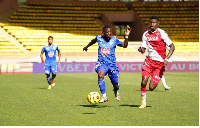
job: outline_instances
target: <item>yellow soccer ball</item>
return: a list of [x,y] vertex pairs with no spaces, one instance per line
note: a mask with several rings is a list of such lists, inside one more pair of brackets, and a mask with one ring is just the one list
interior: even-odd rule
[[99,103],[100,98],[100,94],[97,92],[91,92],[87,95],[87,99],[90,104],[95,105]]

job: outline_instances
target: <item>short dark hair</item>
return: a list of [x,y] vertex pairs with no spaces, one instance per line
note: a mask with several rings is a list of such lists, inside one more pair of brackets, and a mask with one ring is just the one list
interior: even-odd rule
[[108,26],[104,26],[102,30],[104,33],[105,31],[105,29],[110,28],[112,28]]
[[52,36],[49,36],[48,39],[50,38],[54,39],[53,38]]
[[159,18],[156,16],[152,16],[151,15],[150,20],[153,19],[157,19],[155,20],[159,21]]

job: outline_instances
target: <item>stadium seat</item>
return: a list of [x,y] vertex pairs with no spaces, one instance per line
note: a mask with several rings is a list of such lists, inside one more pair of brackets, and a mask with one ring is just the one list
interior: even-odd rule
[[40,3],[34,2],[28,2],[26,6],[19,7],[14,13],[10,16],[9,23],[4,24],[3,27],[7,32],[15,36],[24,47],[28,50],[32,52],[40,52],[42,47],[47,44],[47,37],[51,35],[54,37],[54,43],[59,46],[61,50],[68,51],[82,51],[83,46],[90,42],[96,35],[100,35],[102,30],[98,23],[97,24],[96,18],[100,18],[100,15],[105,12],[108,13],[112,13],[117,11],[119,13],[127,13],[128,8],[126,7],[125,3],[104,4],[104,3],[97,4],[93,3],[94,4],[76,3],[58,3],[38,2]]

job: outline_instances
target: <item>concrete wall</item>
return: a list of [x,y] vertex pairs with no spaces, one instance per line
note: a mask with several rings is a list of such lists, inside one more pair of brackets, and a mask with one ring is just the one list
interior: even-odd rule
[[8,22],[6,21],[10,18],[9,17],[16,8],[17,10],[18,4],[18,0],[0,0],[0,22]]
[[0,0],[0,13],[4,13],[10,10],[16,9],[18,6],[18,0]]
[[146,26],[145,25],[141,19],[140,18],[135,11],[131,10],[130,12],[129,10],[127,14],[116,14],[118,13],[112,14],[106,14],[106,13],[101,15],[102,21],[105,25],[108,25],[112,27],[113,33],[115,36],[116,32],[114,25],[114,22],[124,22],[131,23],[132,30],[130,36],[129,35],[129,40],[134,41],[140,41],[142,37],[143,32],[145,32],[146,31],[148,27]]

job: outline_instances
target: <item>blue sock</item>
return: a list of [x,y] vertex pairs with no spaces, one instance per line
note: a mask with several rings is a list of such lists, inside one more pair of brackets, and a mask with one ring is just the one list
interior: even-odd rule
[[51,85],[51,80],[49,76],[47,79],[48,84]]
[[114,86],[114,90],[115,92],[119,90],[120,86],[119,84],[116,86]]
[[52,80],[54,80],[56,76],[56,74],[52,74]]
[[98,78],[98,83],[101,93],[104,94],[106,93],[105,88],[105,83],[104,79],[100,78]]

